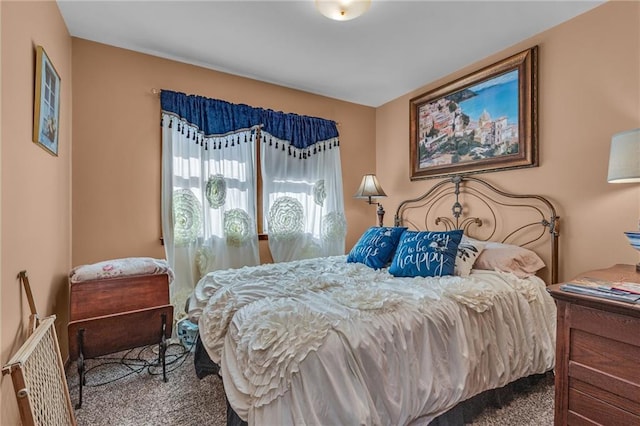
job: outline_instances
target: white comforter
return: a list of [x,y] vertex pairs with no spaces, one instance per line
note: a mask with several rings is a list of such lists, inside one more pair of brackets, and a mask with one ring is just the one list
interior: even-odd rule
[[347,263],[345,255],[210,273],[199,282],[191,300],[190,317],[199,323],[201,339],[212,360],[220,365],[226,394],[233,409],[250,424],[265,425],[314,424],[320,425],[425,424],[460,402],[487,389],[500,387],[518,378],[550,370],[554,365],[555,331],[555,305],[537,276],[524,280],[507,273],[474,270],[470,277],[412,278],[394,278],[384,270],[376,271],[361,264]]

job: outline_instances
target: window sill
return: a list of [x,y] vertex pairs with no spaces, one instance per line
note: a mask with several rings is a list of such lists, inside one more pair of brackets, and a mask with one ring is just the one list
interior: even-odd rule
[[[261,233],[263,234],[259,234],[258,237],[259,241],[267,241],[268,239],[268,234],[267,234]],[[162,237],[160,237],[160,243],[163,247],[164,245],[164,238]]]

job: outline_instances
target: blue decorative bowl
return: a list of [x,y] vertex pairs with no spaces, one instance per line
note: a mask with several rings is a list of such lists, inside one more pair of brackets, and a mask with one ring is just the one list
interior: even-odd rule
[[639,251],[640,251],[640,231],[626,231],[628,232],[624,232],[624,233],[628,239],[631,246],[635,249]]

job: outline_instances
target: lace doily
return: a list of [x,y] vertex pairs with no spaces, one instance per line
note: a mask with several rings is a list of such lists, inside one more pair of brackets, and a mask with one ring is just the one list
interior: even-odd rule
[[226,200],[226,182],[224,176],[219,174],[220,175],[210,176],[207,182],[205,191],[206,197],[210,207],[214,209],[217,209],[224,205]]
[[201,233],[202,221],[202,207],[200,202],[194,193],[188,189],[175,190],[173,196],[174,239],[176,245],[183,245],[188,244],[196,240]]
[[224,217],[224,230],[227,243],[232,246],[239,247],[245,244],[251,237],[253,233],[253,223],[248,213],[241,209],[237,208],[225,212]]
[[270,209],[268,221],[269,233],[279,238],[289,238],[297,236],[302,233],[304,215],[302,203],[294,198],[287,196],[282,196],[275,200]]

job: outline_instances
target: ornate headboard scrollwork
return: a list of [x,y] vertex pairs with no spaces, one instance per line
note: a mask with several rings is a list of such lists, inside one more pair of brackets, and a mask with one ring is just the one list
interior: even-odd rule
[[548,266],[550,284],[558,282],[558,251],[559,217],[553,204],[547,199],[539,195],[525,195],[506,192],[479,178],[463,175],[454,175],[436,184],[419,197],[401,202],[396,210],[395,225],[427,230],[443,229],[447,230],[462,229],[465,234],[480,240],[489,240],[531,247],[537,247],[549,238],[548,254],[538,252]]

